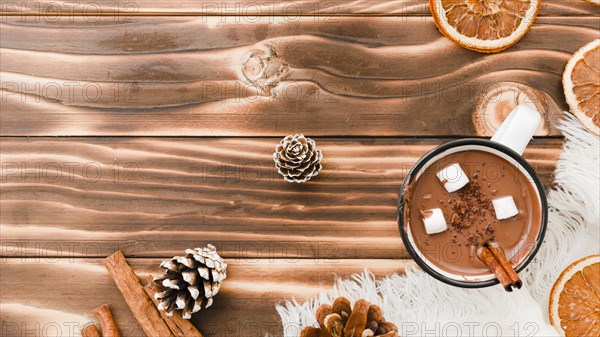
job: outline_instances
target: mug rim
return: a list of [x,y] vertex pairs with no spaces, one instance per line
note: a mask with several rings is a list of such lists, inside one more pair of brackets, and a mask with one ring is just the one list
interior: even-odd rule
[[470,145],[478,145],[494,149],[504,153],[513,159],[530,175],[537,190],[541,206],[540,229],[537,235],[536,243],[525,259],[521,262],[515,272],[519,272],[526,268],[533,259],[539,250],[544,239],[547,226],[548,208],[545,190],[541,180],[531,165],[519,154],[510,148],[502,144],[485,139],[471,138],[466,138],[447,142],[436,147],[425,154],[414,164],[405,177],[400,189],[397,210],[398,217],[397,221],[400,234],[405,248],[409,254],[419,267],[438,280],[451,285],[464,288],[480,288],[492,286],[500,283],[496,277],[489,280],[471,282],[467,281],[456,280],[443,275],[434,269],[421,258],[412,244],[404,227],[404,194],[407,187],[422,167],[437,155],[443,152],[456,147]]

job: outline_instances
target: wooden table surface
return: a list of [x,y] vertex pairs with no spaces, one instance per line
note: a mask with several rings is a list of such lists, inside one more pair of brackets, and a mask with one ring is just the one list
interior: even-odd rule
[[[555,124],[566,108],[560,77],[570,54],[600,34],[599,8],[580,0],[545,0],[532,30],[515,46],[499,54],[484,55],[457,47],[439,33],[429,15],[427,1],[287,1],[283,2],[166,0],[18,1],[1,0],[0,57],[2,103],[0,119],[1,209],[0,336],[75,336],[84,323],[93,320],[91,309],[108,302],[125,336],[143,335],[100,261],[121,248],[139,276],[160,273],[159,262],[188,248],[214,243],[229,263],[229,277],[211,308],[195,315],[194,322],[206,336],[280,336],[283,332],[273,305],[294,297],[302,301],[332,286],[334,280],[368,268],[378,276],[400,273],[413,264],[403,247],[396,225],[397,192],[409,167],[428,150],[452,138],[489,136],[517,102],[532,105],[544,115],[544,121],[526,155],[548,187],[563,143]],[[322,174],[304,185],[285,183],[273,167],[272,152],[282,136],[300,132],[315,139],[325,156]]]

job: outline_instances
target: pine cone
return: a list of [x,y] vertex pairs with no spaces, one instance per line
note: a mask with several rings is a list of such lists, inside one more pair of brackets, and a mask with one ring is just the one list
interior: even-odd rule
[[349,300],[343,297],[339,297],[330,305],[325,304],[320,306],[316,312],[316,318],[319,324],[318,328],[311,326],[304,327],[299,337],[399,337],[397,325],[386,321],[379,306],[370,303],[363,299],[357,300],[352,309]]
[[203,305],[206,309],[213,304],[213,297],[217,294],[226,275],[227,263],[218,255],[214,246],[210,244],[203,248],[187,249],[184,256],[176,256],[169,260],[164,261],[159,265],[165,269],[165,275],[155,278],[153,282],[158,286],[161,292],[155,293],[155,298],[159,300],[158,309],[165,310],[168,316],[172,316],[175,310],[180,310],[183,318],[190,319],[192,314],[200,310]]
[[283,176],[286,181],[300,183],[305,182],[317,175],[322,168],[321,161],[323,157],[322,152],[316,148],[314,140],[305,137],[301,134],[286,136],[277,146],[274,155],[274,161],[279,173]]

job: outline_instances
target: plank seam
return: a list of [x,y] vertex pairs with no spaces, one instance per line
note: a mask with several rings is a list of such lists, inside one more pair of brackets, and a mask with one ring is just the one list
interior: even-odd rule
[[[96,139],[100,138],[111,139],[200,139],[256,139],[271,139],[275,140],[283,138],[285,135],[279,136],[268,135],[262,136],[192,136],[188,135],[180,136],[168,136],[150,135],[146,136],[130,135],[65,135],[58,136],[52,135],[0,135],[0,139],[12,139],[16,138],[35,139],[52,138],[50,139],[73,138],[83,138]],[[339,135],[326,135],[320,136],[310,136],[315,139],[332,140],[356,140],[367,139],[371,140],[375,139],[398,140],[426,140],[439,141],[469,138],[487,139],[490,137],[470,135],[439,135],[433,136],[429,135],[419,136],[387,136],[383,135],[379,136]],[[559,135],[547,135],[543,136],[535,136],[533,140],[563,140],[565,136]]]
[[[174,17],[178,16],[185,17],[272,17],[283,17],[287,15],[260,14],[244,15],[225,13],[220,14],[214,13],[190,12],[140,12],[136,13],[122,12],[111,12],[109,13],[95,13],[93,17],[111,17],[116,16],[125,17]],[[296,14],[288,16],[296,18],[300,17],[304,18],[319,17],[410,17],[423,17],[430,18],[432,14],[423,14],[415,13],[411,14],[375,13],[354,13],[332,14],[325,13],[321,14],[316,13],[314,14]],[[52,13],[28,12],[24,13],[20,12],[4,12],[0,11],[0,17],[41,17],[45,16],[60,17],[90,17],[89,13],[78,12],[74,13]],[[580,14],[565,14],[561,15],[538,15],[539,17],[548,18],[561,17],[584,18],[599,18],[600,14],[596,15]]]

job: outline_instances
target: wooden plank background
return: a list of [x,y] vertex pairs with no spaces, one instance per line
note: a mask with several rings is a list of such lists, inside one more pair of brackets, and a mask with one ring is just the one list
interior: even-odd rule
[[[5,170],[2,192],[2,215],[4,251],[13,251],[18,242],[27,242],[24,255],[60,256],[70,247],[82,255],[91,255],[83,249],[93,243],[97,246],[96,256],[106,255],[118,245],[127,245],[131,256],[161,256],[178,254],[183,247],[213,242],[226,257],[259,257],[268,253],[278,258],[298,257],[311,258],[316,254],[339,258],[407,258],[397,230],[396,215],[397,194],[404,176],[421,155],[444,141],[380,139],[332,140],[316,140],[325,154],[323,174],[304,185],[292,185],[282,180],[272,165],[273,139],[124,139],[102,138],[35,139],[4,138],[2,158]],[[560,140],[536,141],[525,154],[547,185],[551,183],[551,177],[559,152]]]
[[[39,336],[74,336],[74,331],[94,320],[91,311],[100,302],[110,303],[115,318],[123,335],[140,337],[144,335],[115,286],[98,259],[89,258],[72,260],[47,258],[35,259],[8,258],[2,262],[3,271],[0,275],[2,302],[0,309],[3,337],[32,335]],[[366,268],[379,277],[403,272],[405,267],[415,265],[411,260],[325,260],[262,259],[256,261],[248,260],[230,261],[227,283],[218,294],[213,306],[194,315],[193,322],[205,335],[216,336],[264,337],[267,332],[274,336],[281,335],[281,326],[274,305],[292,297],[302,301],[308,299],[323,290],[325,284],[333,284],[336,277],[347,277]],[[128,259],[140,278],[160,272],[158,265],[161,259]],[[300,327],[292,327],[287,331],[298,331]]]
[[[503,106],[497,96],[534,104],[546,117],[538,135],[558,135],[554,125],[566,107],[560,82],[562,70],[572,52],[598,35],[598,18],[540,18],[530,33],[518,44],[504,53],[484,56],[455,46],[439,34],[431,18],[402,17],[374,18],[333,18],[334,22],[316,22],[310,17],[291,23],[280,17],[266,17],[251,23],[232,17],[136,18],[122,23],[106,18],[99,24],[80,19],[63,19],[57,25],[11,17],[2,24],[2,111],[0,129],[3,135],[43,135],[229,136],[281,136],[300,131],[313,136],[490,136],[496,125],[487,121]],[[561,34],[570,37],[558,44],[553,37]]]
[[[364,16],[375,15],[430,15],[428,0],[340,0],[324,1],[312,0],[282,1],[228,0],[215,1],[185,0],[174,2],[166,0],[102,0],[84,1],[28,0],[24,1],[0,0],[1,10],[4,15],[13,15],[36,14],[51,17],[76,14],[92,17],[107,15],[133,16],[142,14],[163,15],[210,15],[253,16],[284,15],[294,18],[300,16],[323,16],[356,15]],[[597,16],[598,12],[593,5],[582,1],[562,0],[544,0],[541,5],[540,16]]]
[[[545,0],[533,29],[515,46],[499,54],[483,55],[454,46],[435,29],[426,1],[287,1],[283,2],[219,1],[0,1],[0,169],[0,336],[73,336],[92,319],[91,309],[109,302],[125,336],[143,336],[117,290],[100,263],[102,258],[121,248],[140,276],[159,273],[158,262],[193,246],[214,242],[230,264],[229,277],[212,307],[194,316],[194,322],[206,336],[280,336],[283,332],[273,305],[294,297],[302,301],[332,287],[335,277],[347,277],[367,268],[379,277],[412,268],[396,227],[397,192],[408,169],[424,153],[443,142],[460,137],[489,137],[514,105],[521,102],[537,108],[545,117],[536,138],[525,154],[548,187],[552,187],[552,173],[561,152],[562,139],[555,125],[566,108],[560,79],[567,60],[574,51],[600,34],[599,8],[580,0]],[[321,176],[301,186],[282,181],[272,166],[272,152],[280,137],[298,131],[314,138],[326,157]]]

